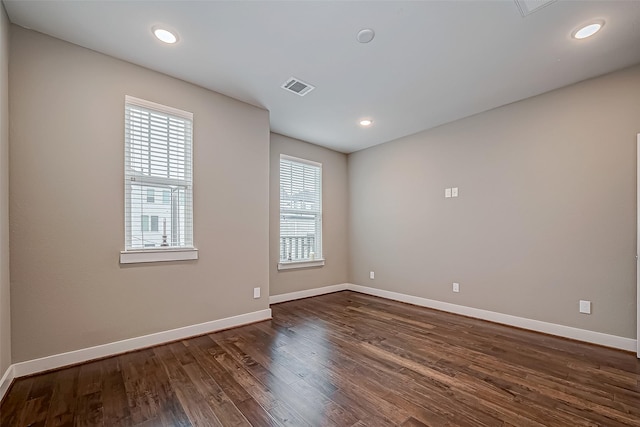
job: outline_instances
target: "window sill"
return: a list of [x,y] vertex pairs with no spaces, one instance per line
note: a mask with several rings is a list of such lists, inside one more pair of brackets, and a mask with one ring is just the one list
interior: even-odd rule
[[194,248],[190,248],[188,249],[174,249],[152,250],[137,250],[121,251],[120,256],[120,263],[123,264],[142,263],[157,262],[173,261],[194,260],[198,260],[198,250]]
[[283,270],[294,269],[314,267],[320,267],[325,265],[325,259],[320,259],[318,260],[300,261],[296,261],[282,262],[278,263],[278,270]]

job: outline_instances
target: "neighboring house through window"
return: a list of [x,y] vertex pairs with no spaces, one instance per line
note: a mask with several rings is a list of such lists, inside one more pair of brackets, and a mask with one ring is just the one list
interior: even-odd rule
[[322,164],[315,162],[284,155],[280,155],[280,228],[279,249],[280,255],[279,269],[292,268],[323,265],[322,238]]

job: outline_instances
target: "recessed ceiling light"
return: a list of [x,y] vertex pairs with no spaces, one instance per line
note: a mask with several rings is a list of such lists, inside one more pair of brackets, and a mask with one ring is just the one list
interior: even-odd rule
[[584,39],[589,37],[593,35],[599,31],[605,23],[603,22],[593,22],[578,29],[572,34],[573,38],[578,39]]
[[359,122],[361,126],[367,127],[368,126],[372,125],[373,121],[369,119],[364,119]]
[[153,29],[153,33],[157,39],[158,38],[161,41],[168,44],[173,44],[177,42],[177,37],[175,34],[168,30],[161,28],[157,27]]

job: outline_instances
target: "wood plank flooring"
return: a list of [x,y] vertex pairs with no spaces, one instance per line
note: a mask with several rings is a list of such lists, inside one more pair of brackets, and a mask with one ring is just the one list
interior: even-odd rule
[[16,381],[0,406],[0,425],[8,426],[406,426],[640,426],[640,362],[632,354],[557,338],[346,291],[272,306],[273,320],[147,349]]

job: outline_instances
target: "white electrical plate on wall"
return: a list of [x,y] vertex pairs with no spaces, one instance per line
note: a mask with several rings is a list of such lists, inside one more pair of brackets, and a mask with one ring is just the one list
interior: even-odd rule
[[587,314],[591,314],[591,301],[581,300],[580,299],[579,305],[579,309],[580,313]]

